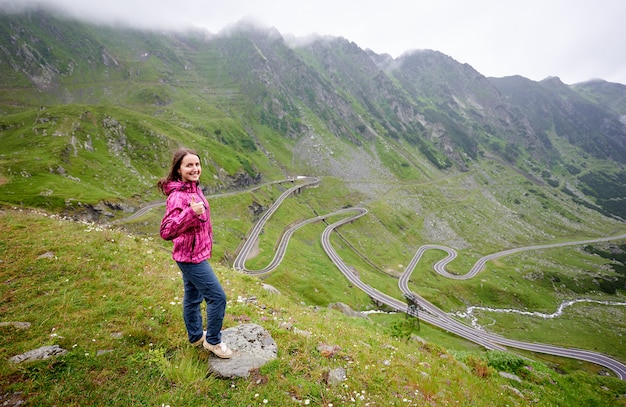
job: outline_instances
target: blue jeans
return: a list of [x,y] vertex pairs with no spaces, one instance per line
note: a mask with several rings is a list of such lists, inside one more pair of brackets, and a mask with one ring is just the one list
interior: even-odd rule
[[219,344],[221,340],[221,332],[226,306],[226,296],[220,283],[207,260],[200,263],[190,263],[176,262],[181,271],[184,285],[183,316],[188,334],[189,341],[193,343],[201,339],[203,332],[203,322],[200,308],[202,301],[206,301],[207,326],[206,341],[211,344]]

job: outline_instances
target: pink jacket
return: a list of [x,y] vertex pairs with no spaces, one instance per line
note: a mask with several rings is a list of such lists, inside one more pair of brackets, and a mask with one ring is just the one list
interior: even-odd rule
[[[176,262],[199,263],[211,257],[213,238],[209,204],[199,187],[197,183],[173,181],[164,185],[164,191],[167,195],[166,212],[161,222],[160,233],[161,237],[166,240],[173,240],[174,245],[172,257]],[[201,201],[205,204],[205,213],[198,217],[190,206],[193,197],[197,203]]]

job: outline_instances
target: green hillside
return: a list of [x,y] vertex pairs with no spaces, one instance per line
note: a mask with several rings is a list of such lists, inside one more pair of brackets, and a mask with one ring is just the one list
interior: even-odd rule
[[[316,355],[313,343],[271,326],[285,346],[281,361],[259,373],[270,378],[269,400],[284,405],[286,394],[321,405],[346,403],[362,381],[373,405],[401,405],[406,392],[422,392],[410,402],[444,404],[465,399],[469,405],[525,405],[535,402],[543,405],[614,405],[623,401],[623,384],[602,368],[562,358],[519,353],[494,358],[532,357],[541,373],[525,375],[522,387],[498,377],[495,370],[506,370],[476,345],[426,324],[418,334],[427,343],[414,355],[400,315],[374,315],[369,322],[355,321],[324,311],[319,320],[312,310],[340,301],[359,311],[379,309],[367,295],[348,283],[320,246],[323,222],[304,227],[294,235],[281,266],[262,279],[284,292],[278,300],[260,292],[257,279],[236,274],[230,269],[239,247],[252,225],[288,186],[275,182],[303,175],[321,177],[320,185],[287,199],[263,230],[255,257],[248,260],[247,267],[260,270],[272,260],[278,240],[289,224],[343,208],[365,207],[368,215],[340,228],[332,243],[365,283],[403,301],[397,279],[422,244],[448,245],[460,254],[447,268],[455,274],[465,274],[480,257],[508,249],[616,236],[626,234],[626,131],[621,123],[625,86],[616,84],[566,86],[556,79],[534,82],[519,77],[486,78],[469,66],[435,51],[414,52],[393,60],[370,53],[341,38],[291,48],[277,31],[242,25],[221,36],[200,32],[161,32],[92,25],[35,10],[22,14],[0,14],[0,203],[3,208],[0,268],[5,284],[0,305],[10,320],[31,319],[44,337],[54,323],[24,309],[40,297],[33,292],[20,307],[15,300],[36,280],[23,270],[49,271],[33,258],[51,249],[65,256],[39,291],[61,302],[82,292],[51,287],[81,269],[88,252],[90,269],[113,272],[93,290],[91,302],[117,278],[116,269],[146,270],[146,275],[132,276],[121,315],[137,316],[133,303],[141,287],[153,283],[161,294],[145,299],[145,308],[167,305],[178,281],[169,279],[169,245],[157,237],[162,205],[129,220],[131,213],[162,200],[154,184],[167,173],[171,152],[182,145],[198,150],[203,164],[202,184],[211,203],[215,235],[214,265],[234,286],[228,289],[231,300],[253,292],[275,309],[286,308],[325,342],[332,331],[325,318],[347,328],[341,349],[353,347],[364,356],[344,355],[356,374],[351,385],[332,395],[319,378],[330,362]],[[482,274],[468,281],[453,281],[433,272],[432,265],[444,257],[443,252],[428,251],[411,278],[410,288],[449,314],[459,315],[473,306],[552,314],[565,301],[580,299],[598,301],[575,305],[558,318],[478,311],[477,323],[488,330],[513,339],[594,350],[626,362],[624,305],[626,288],[625,239],[609,242],[519,253],[488,262]],[[87,377],[92,390],[75,405],[94,404],[103,396],[111,404],[194,405],[188,393],[204,393],[215,404],[231,384],[197,379],[203,367],[179,339],[182,325],[175,310],[153,323],[151,312],[144,310],[138,323],[116,321],[134,336],[151,336],[116,354],[119,364],[98,379],[99,360],[88,362],[75,351],[69,361],[20,369],[2,363],[2,386],[36,403],[50,393],[56,405],[66,404]],[[31,336],[3,327],[5,356],[33,345]],[[247,388],[230,405],[261,404],[263,391],[254,384],[236,382],[235,388]],[[159,378],[133,401],[139,385],[108,400],[111,386],[96,390],[96,383],[148,383]],[[383,369],[375,351],[392,343],[398,355],[411,354],[396,367]],[[81,223],[56,223],[55,216],[113,226],[94,239]],[[267,317],[234,304],[228,323],[233,326],[245,315],[265,325]],[[439,368],[426,379],[418,375],[413,358]],[[55,385],[77,369],[82,374],[66,393]],[[88,249],[99,241],[123,240],[128,247]],[[34,240],[24,256],[16,255],[29,235],[42,236],[45,246]],[[69,321],[67,338],[84,338],[77,323]],[[172,360],[189,363],[185,376],[177,376]],[[62,227],[66,238],[52,246],[55,227]],[[104,329],[98,319],[99,305],[87,325]],[[132,373],[141,363],[151,365],[145,376]],[[375,365],[382,370],[371,378],[362,368]],[[482,386],[481,397],[467,397],[468,389]],[[111,259],[110,249],[124,254],[124,262]],[[71,310],[67,317],[80,319],[81,310]],[[153,263],[137,257],[148,250]],[[22,213],[30,210],[45,211],[46,216]],[[513,385],[524,394],[521,398],[507,387]],[[366,345],[352,341],[367,334]],[[68,303],[50,310],[62,314]]]
[[[68,221],[30,211],[0,211],[2,299],[0,398],[4,405],[112,405],[159,405],[214,406],[307,404],[314,405],[398,405],[524,406],[530,404],[561,406],[580,405],[610,406],[621,405],[626,389],[625,381],[590,373],[598,370],[592,365],[543,357],[539,363],[511,353],[487,352],[421,323],[419,331],[401,315],[372,315],[369,319],[349,318],[336,311],[302,304],[285,295],[271,294],[262,289],[260,281],[218,265],[214,268],[222,281],[229,299],[224,328],[252,321],[268,329],[280,348],[278,358],[245,379],[225,380],[206,375],[207,355],[187,345],[180,308],[182,283],[168,252],[151,239],[121,231]],[[20,365],[7,362],[8,358],[40,346],[56,344],[69,351],[67,355]],[[328,371],[340,367],[347,369],[347,380],[335,385],[327,383]],[[318,350],[320,343],[336,347],[335,355],[328,357]],[[14,327],[11,322],[30,322],[28,330]],[[499,371],[516,375],[521,381],[500,376]],[[240,301],[255,296],[256,302]]]

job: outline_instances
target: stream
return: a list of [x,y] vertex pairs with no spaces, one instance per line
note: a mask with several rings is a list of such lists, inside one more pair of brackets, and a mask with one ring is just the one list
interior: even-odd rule
[[501,309],[476,306],[469,306],[465,312],[459,311],[452,314],[453,315],[465,319],[470,319],[472,327],[483,330],[482,326],[478,324],[478,318],[474,314],[474,310],[501,313],[514,313],[527,316],[531,316],[546,319],[552,319],[561,316],[566,308],[578,303],[592,303],[613,306],[626,306],[626,302],[604,301],[589,299],[577,299],[563,302],[554,313],[549,314],[538,312],[525,311],[514,309]]

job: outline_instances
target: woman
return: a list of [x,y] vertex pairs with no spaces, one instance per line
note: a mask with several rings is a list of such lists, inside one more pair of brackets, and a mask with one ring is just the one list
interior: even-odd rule
[[[226,296],[220,283],[207,260],[211,257],[212,243],[212,229],[209,204],[199,187],[199,179],[202,172],[199,155],[190,149],[181,148],[175,152],[169,174],[157,183],[158,188],[167,196],[166,212],[161,223],[160,232],[161,237],[166,240],[173,240],[174,245],[172,255],[182,273],[184,288],[183,315],[189,340],[194,346],[202,346],[221,358],[230,358],[234,354],[221,339],[221,331],[226,305]],[[203,321],[200,307],[203,300],[206,301],[207,330],[203,333]]]

